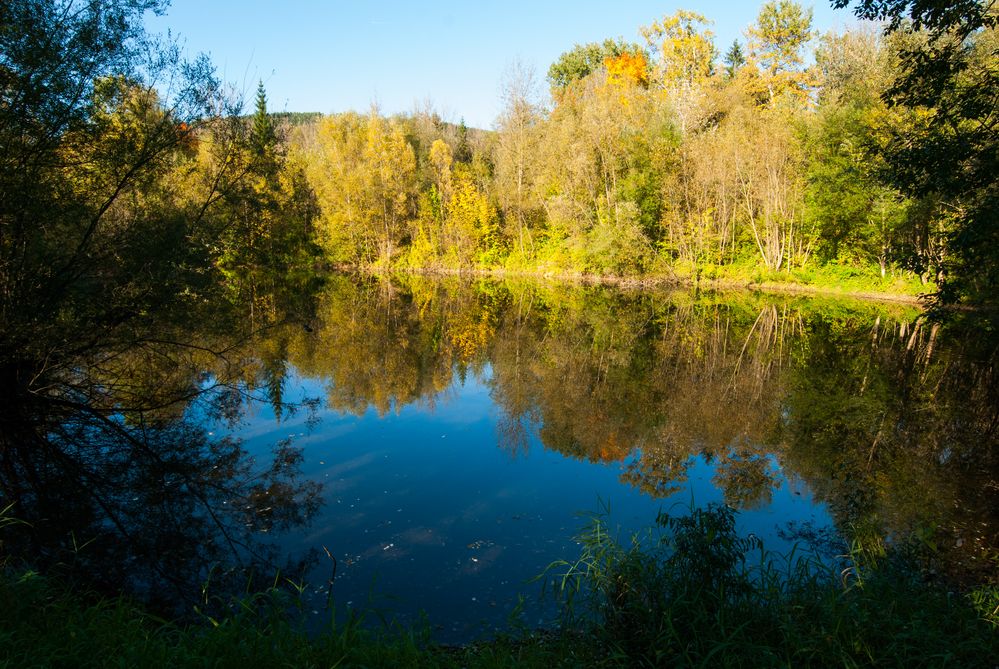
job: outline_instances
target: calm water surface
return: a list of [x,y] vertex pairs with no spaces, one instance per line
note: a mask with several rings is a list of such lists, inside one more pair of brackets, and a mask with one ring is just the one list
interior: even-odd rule
[[250,301],[193,295],[181,312],[150,315],[153,335],[134,340],[128,331],[94,334],[96,343],[57,363],[27,360],[7,366],[5,378],[30,379],[48,364],[46,388],[11,384],[0,422],[0,509],[11,506],[26,523],[0,524],[0,541],[9,560],[113,594],[126,591],[163,616],[224,614],[233,596],[272,585],[275,571],[307,586],[306,610],[316,626],[329,619],[327,597],[335,559],[332,598],[340,611],[349,606],[412,622],[424,611],[441,641],[466,641],[504,626],[524,595],[519,622],[532,628],[552,620],[554,606],[538,600],[545,566],[580,555],[575,537],[590,514],[601,513],[622,538],[653,524],[658,512],[678,513],[714,502],[738,509],[738,528],[778,552],[813,541],[828,558],[849,542],[914,543],[932,552],[936,569],[977,584],[995,578],[992,555],[999,554],[999,350],[989,328],[968,317],[940,326],[909,306],[784,296],[644,291],[539,283],[332,276],[317,291],[253,288]]
[[[302,419],[276,424],[270,411],[255,417],[240,431],[251,451],[266,456],[271,443],[290,436],[304,451],[304,474],[324,484],[324,505],[308,528],[282,537],[282,544],[292,553],[302,553],[320,546],[328,548],[339,561],[334,593],[338,602],[358,606],[370,604],[411,620],[422,609],[444,638],[466,638],[505,622],[521,595],[525,595],[525,623],[543,624],[546,609],[536,601],[542,585],[533,581],[552,561],[576,557],[580,549],[572,538],[590,514],[609,512],[608,521],[621,529],[622,538],[652,523],[660,509],[681,512],[690,506],[724,501],[717,464],[693,455],[684,480],[671,495],[653,496],[625,480],[629,462],[581,459],[546,448],[538,433],[542,422],[530,423],[528,441],[514,445],[504,441],[500,428],[502,409],[491,399],[491,368],[452,383],[431,405],[409,405],[382,415],[372,408],[359,416],[323,409],[318,426],[310,431]],[[766,459],[770,480],[765,499],[740,515],[740,528],[764,538],[768,546],[787,547],[781,531],[796,523],[822,528],[830,524],[829,514],[801,479],[786,478],[775,458]],[[309,577],[316,586],[313,606],[324,603],[330,564],[323,559]],[[288,385],[314,394],[322,390],[322,381],[293,374]]]
[[[889,537],[945,525],[949,536],[976,541],[995,509],[988,492],[960,490],[988,473],[981,463],[982,436],[995,416],[993,373],[909,307],[796,298],[678,293],[625,293],[604,288],[564,288],[514,284],[336,279],[319,298],[314,320],[261,347],[271,406],[257,404],[233,426],[215,422],[212,429],[239,437],[254,456],[265,461],[273,444],[287,438],[302,452],[302,475],[322,485],[320,507],[308,523],[276,536],[282,550],[293,556],[320,555],[307,574],[315,616],[322,619],[332,564],[323,551],[337,558],[334,601],[414,620],[422,610],[442,641],[463,641],[502,626],[524,594],[523,622],[531,627],[545,622],[552,611],[538,600],[541,584],[533,581],[553,561],[579,555],[574,536],[590,513],[604,512],[623,537],[652,523],[659,510],[681,512],[692,505],[724,502],[740,510],[739,527],[780,551],[806,536],[844,536],[860,529]],[[286,408],[304,404],[312,409],[289,414]]]

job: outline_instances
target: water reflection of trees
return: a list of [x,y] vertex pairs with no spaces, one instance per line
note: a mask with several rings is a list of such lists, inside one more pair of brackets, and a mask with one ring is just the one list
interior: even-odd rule
[[[25,563],[108,592],[126,591],[141,596],[160,611],[175,612],[178,605],[202,599],[206,582],[216,594],[245,589],[249,573],[272,574],[286,559],[264,540],[270,532],[305,522],[318,506],[320,486],[302,480],[298,470],[302,455],[289,441],[274,445],[273,459],[255,461],[238,440],[214,436],[202,423],[208,414],[230,422],[238,419],[251,397],[274,400],[275,369],[257,349],[242,308],[223,301],[116,329],[98,329],[72,346],[48,341],[49,356],[4,356],[2,392],[4,408],[0,429],[0,507],[24,522],[6,526],[0,536],[1,558]],[[275,329],[267,341],[281,339]],[[273,323],[284,317],[272,313]]]
[[[499,336],[493,358],[495,398],[513,416],[526,410],[541,419],[540,437],[547,447],[591,461],[627,461],[623,479],[652,495],[665,496],[679,489],[695,455],[717,461],[718,482],[731,502],[747,506],[769,495],[772,480],[765,447],[776,418],[775,386],[788,334],[793,332],[790,316],[781,320],[773,304],[743,305],[659,295],[622,295],[600,290],[579,292],[574,301],[562,302],[555,313],[543,306],[535,312],[533,328],[513,323],[509,328],[521,332],[521,340]],[[530,398],[513,407],[505,403],[507,388],[520,385],[519,396]],[[541,331],[547,335],[525,342],[523,334]]]
[[790,376],[782,415],[783,457],[791,469],[807,479],[820,498],[828,502],[839,524],[850,527],[857,536],[918,536],[951,563],[961,563],[963,572],[995,569],[985,557],[999,550],[999,495],[996,445],[999,420],[999,381],[996,374],[997,342],[968,322],[945,329],[924,320],[886,322],[882,319],[860,324],[817,318],[810,329],[806,356]]
[[292,407],[283,400],[290,367],[324,380],[329,407],[359,414],[371,408],[383,414],[413,402],[430,406],[469,372],[487,380],[499,409],[499,445],[517,454],[537,439],[547,448],[581,460],[622,463],[622,480],[656,497],[678,491],[698,458],[712,463],[716,483],[729,503],[744,508],[769,501],[779,472],[804,479],[845,531],[859,537],[919,536],[965,568],[976,568],[997,545],[996,435],[999,416],[995,344],[968,325],[936,326],[909,309],[790,298],[677,294],[514,283],[333,278],[312,304],[294,306],[309,317],[295,326],[266,325],[289,320],[277,305],[292,302],[272,295],[251,308],[209,302],[131,336],[100,337],[80,345],[78,353],[5,362],[4,405],[0,437],[2,500],[31,525],[8,527],[1,538],[6,553],[64,569],[114,589],[122,584],[164,602],[194,593],[213,565],[227,565],[233,577],[262,564],[273,566],[279,556],[261,540],[268,532],[306,521],[318,503],[319,488],[298,477],[300,455],[291,443],[276,444],[272,462],[255,464],[239,441],[215,438],[198,423],[206,415],[237,421],[251,396],[269,401],[280,419]]
[[389,282],[370,281],[356,282],[346,277],[335,277],[319,302],[317,317],[320,325],[310,337],[302,336],[292,357],[295,366],[306,375],[326,380],[327,402],[332,409],[359,414],[372,407],[383,415],[396,407],[416,402],[430,403],[450,386],[455,374],[465,374],[470,369],[481,373],[485,360],[481,352],[494,335],[488,308],[490,295],[443,284],[417,283],[419,290],[403,290]]
[[291,347],[291,361],[305,373],[325,378],[331,407],[359,413],[372,406],[381,413],[412,402],[432,404],[462,375],[487,369],[493,399],[503,412],[497,424],[501,446],[520,453],[536,435],[546,448],[593,462],[623,461],[622,479],[656,497],[677,491],[696,457],[713,463],[716,483],[731,504],[745,508],[770,500],[779,470],[803,478],[829,506],[843,529],[868,526],[880,536],[937,527],[953,534],[951,542],[988,549],[983,527],[995,527],[996,353],[973,330],[933,326],[910,308],[796,298],[624,292],[610,289],[414,279],[335,281],[321,299],[317,332]]

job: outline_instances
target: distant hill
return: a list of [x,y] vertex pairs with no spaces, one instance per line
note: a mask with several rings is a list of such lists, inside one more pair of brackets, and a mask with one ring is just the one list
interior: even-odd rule
[[273,112],[268,114],[273,120],[279,123],[285,123],[292,126],[303,125],[316,121],[324,115],[319,112]]

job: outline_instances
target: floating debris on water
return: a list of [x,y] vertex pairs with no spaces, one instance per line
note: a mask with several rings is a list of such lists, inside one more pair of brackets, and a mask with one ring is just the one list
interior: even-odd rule
[[471,543],[467,544],[467,548],[475,550],[494,546],[495,542],[488,540],[476,540]]

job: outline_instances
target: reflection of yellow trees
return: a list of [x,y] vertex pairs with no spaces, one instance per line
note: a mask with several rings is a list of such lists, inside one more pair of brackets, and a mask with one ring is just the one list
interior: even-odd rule
[[570,289],[559,291],[533,290],[512,299],[517,306],[504,312],[492,352],[494,398],[507,414],[505,429],[515,436],[514,449],[523,448],[523,434],[513,427],[534,421],[540,423],[539,435],[545,446],[574,457],[598,461],[629,460],[622,479],[653,495],[669,495],[685,477],[692,458],[700,456],[716,461],[717,480],[731,503],[746,506],[767,499],[774,481],[771,463],[786,368],[801,357],[806,314],[801,307],[789,302],[713,302],[660,295],[629,296],[599,289]]
[[436,360],[428,358],[421,346],[418,314],[397,303],[391,295],[379,294],[377,285],[372,285],[365,290],[327,293],[319,305],[318,320],[328,325],[317,332],[307,357],[294,361],[305,373],[328,378],[328,402],[332,408],[361,414],[371,405],[384,414],[395,406],[416,401],[446,388],[450,378],[442,376]]
[[482,350],[490,343],[494,332],[488,312],[483,311],[478,321],[465,324],[461,329],[452,330],[451,337],[451,342],[459,361],[467,364]]
[[[660,400],[653,410],[656,414],[653,434],[646,439],[624,477],[653,495],[672,491],[672,485],[683,477],[690,459],[699,455],[718,461],[718,478],[730,502],[746,505],[767,494],[770,481],[762,476],[746,477],[747,463],[758,462],[768,451],[781,385],[781,360],[791,352],[793,344],[782,324],[797,313],[764,303],[747,309],[723,304],[675,306],[658,313],[654,363],[649,382]],[[751,490],[746,484],[750,481],[757,483]]]
[[490,394],[501,411],[497,433],[503,448],[522,453],[536,436],[547,449],[594,462],[623,462],[622,480],[654,496],[676,493],[698,457],[712,464],[715,482],[730,504],[746,508],[769,500],[778,468],[804,479],[844,527],[855,525],[883,535],[933,526],[955,533],[949,544],[988,546],[990,487],[996,467],[995,444],[999,413],[994,350],[956,350],[943,329],[915,316],[911,310],[796,298],[699,296],[689,294],[629,293],[597,288],[433,281],[419,276],[389,281],[334,279],[320,297],[314,334],[302,332],[260,351],[260,378],[268,378],[283,368],[273,362],[284,355],[305,374],[326,379],[330,407],[359,414],[371,408],[383,413],[411,402],[432,403],[468,370],[481,375],[491,366]]
[[431,403],[467,368],[482,372],[487,361],[492,365],[491,394],[504,413],[498,429],[501,442],[515,452],[523,450],[535,430],[545,446],[570,456],[600,462],[629,460],[623,479],[653,495],[669,494],[685,476],[691,460],[699,455],[715,462],[717,480],[731,503],[746,506],[767,498],[773,482],[771,466],[788,370],[807,355],[803,336],[814,313],[791,301],[698,299],[654,294],[630,295],[604,289],[482,284],[471,290],[461,285],[411,277],[405,280],[357,283],[344,279],[334,281],[319,303],[319,331],[294,352],[292,361],[306,374],[327,378],[329,405],[335,409],[360,413],[371,407],[383,413],[411,402]]
[[748,508],[769,503],[776,483],[776,473],[771,466],[765,450],[756,445],[746,444],[734,447],[720,460],[713,482],[722,490],[727,503],[738,508]]
[[454,292],[444,285],[416,279],[404,290],[391,283],[368,282],[360,284],[342,278],[333,281],[319,301],[317,316],[318,330],[293,353],[291,360],[304,374],[326,379],[329,406],[360,415],[370,407],[383,414],[415,401],[430,403],[451,385],[455,373],[461,366],[482,365],[481,351],[490,333],[488,310],[476,293],[468,291]]
[[[414,276],[389,280],[333,278],[320,296],[311,334],[299,328],[275,328],[251,350],[233,351],[225,368],[210,351],[224,341],[203,333],[197,347],[180,348],[165,357],[163,349],[143,348],[105,363],[105,371],[126,390],[128,374],[143,371],[135,386],[172,397],[198,384],[197,368],[269,392],[278,405],[286,360],[306,375],[325,379],[330,408],[359,414],[371,409],[384,413],[410,403],[432,404],[468,371],[488,378],[492,399],[501,410],[497,431],[501,446],[519,454],[537,437],[546,448],[593,462],[623,462],[621,480],[655,497],[676,493],[699,457],[713,465],[714,481],[732,506],[749,507],[769,501],[778,468],[807,482],[845,530],[887,535],[937,528],[929,537],[968,562],[995,547],[996,436],[999,429],[999,382],[994,344],[980,347],[973,336],[956,337],[905,308],[789,298],[622,292],[605,288],[435,280]],[[183,338],[164,329],[163,338]]]

